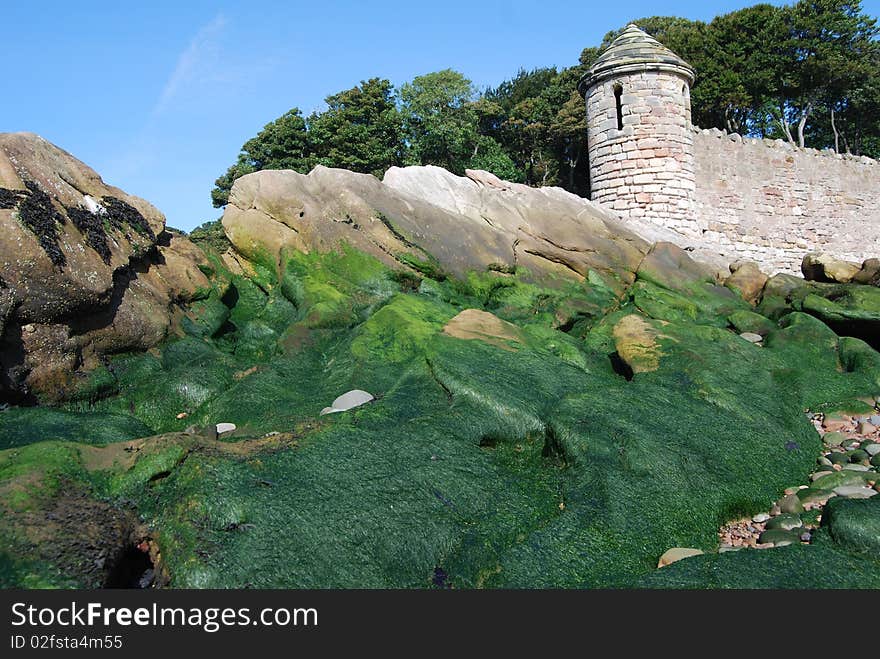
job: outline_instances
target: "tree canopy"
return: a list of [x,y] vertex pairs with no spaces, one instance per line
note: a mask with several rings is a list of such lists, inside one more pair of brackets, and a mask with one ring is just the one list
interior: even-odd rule
[[[304,117],[297,107],[267,125],[243,146],[235,163],[217,179],[211,198],[217,208],[226,204],[234,179],[259,169],[292,169],[305,173],[318,164],[381,176],[391,165],[435,164],[461,175],[467,168],[486,169],[505,179],[535,185],[557,185],[582,196],[589,193],[585,113],[576,82],[624,26],[607,34],[600,45],[584,48],[577,64],[566,68],[522,69],[496,87],[478,91],[464,74],[448,69],[418,76],[396,89],[387,79],[374,78],[326,98],[326,109]],[[689,62],[698,73],[691,91],[693,122],[705,128],[716,127],[745,135],[785,139],[796,145],[880,157],[880,44],[876,19],[864,13],[858,0],[802,0],[786,6],[759,4],[717,17],[708,23],[666,15],[631,20]]]

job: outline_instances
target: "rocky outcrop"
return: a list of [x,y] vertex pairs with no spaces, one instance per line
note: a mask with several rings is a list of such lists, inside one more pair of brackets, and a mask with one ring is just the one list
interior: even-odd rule
[[841,283],[850,283],[859,272],[861,268],[858,264],[839,260],[827,254],[817,253],[810,253],[804,256],[801,267],[802,273],[806,280],[811,281]]
[[730,265],[731,276],[727,277],[724,283],[727,287],[739,292],[744,299],[752,304],[756,304],[768,279],[767,275],[762,272],[756,263],[748,261],[739,261]]
[[105,353],[149,348],[167,336],[176,304],[195,298],[211,285],[198,266],[204,261],[203,253],[183,236],[165,230],[164,216],[151,204],[106,184],[93,169],[33,133],[0,134],[0,367],[0,396],[14,400],[33,398],[61,400],[76,386],[76,373],[94,368]]
[[459,276],[470,270],[509,272],[519,269],[528,270],[536,280],[584,280],[592,270],[621,291],[631,281],[650,244],[626,228],[616,217],[588,201],[557,188],[535,188],[504,182],[485,172],[469,172],[469,177],[458,177],[439,167],[390,168],[382,182],[371,176],[317,166],[308,176],[292,171],[261,171],[237,179],[222,220],[227,236],[240,254],[267,265],[278,266],[286,249],[325,252],[344,243],[375,256],[388,265],[418,269],[432,266]]
[[864,261],[860,270],[852,278],[853,283],[865,284],[866,285],[880,286],[880,259],[876,258],[871,258]]

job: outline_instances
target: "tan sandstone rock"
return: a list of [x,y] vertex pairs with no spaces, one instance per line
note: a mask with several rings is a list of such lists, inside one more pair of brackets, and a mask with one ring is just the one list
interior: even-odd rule
[[860,265],[836,259],[829,255],[818,253],[810,253],[805,256],[802,262],[801,269],[805,279],[813,281],[826,282],[849,283],[861,269]]
[[486,172],[469,172],[469,177],[460,177],[438,167],[390,168],[382,181],[368,175],[317,166],[308,176],[292,171],[260,171],[236,180],[223,217],[224,230],[238,253],[271,267],[280,267],[286,249],[329,251],[346,243],[375,256],[392,267],[418,267],[418,262],[435,259],[441,269],[460,276],[469,271],[527,269],[535,280],[581,281],[593,271],[622,294],[650,245],[625,227],[616,217],[588,201],[557,188],[534,188],[501,181]]
[[768,279],[767,275],[762,272],[756,263],[747,261],[739,261],[730,265],[731,274],[724,282],[725,286],[739,292],[744,299],[752,304],[757,303]]

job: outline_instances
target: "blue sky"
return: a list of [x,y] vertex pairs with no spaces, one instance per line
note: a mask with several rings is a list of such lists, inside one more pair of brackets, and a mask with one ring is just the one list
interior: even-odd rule
[[[675,15],[704,20],[757,2],[749,1],[534,2],[485,0],[424,2],[244,1],[213,2],[153,0],[149,2],[45,0],[41,2],[4,2],[0,55],[4,64],[4,97],[0,107],[0,132],[33,130],[95,168],[107,182],[151,201],[167,215],[169,225],[188,230],[221,214],[209,201],[214,179],[234,161],[242,144],[277,116],[296,105],[306,113],[322,107],[324,97],[377,75],[399,85],[421,74],[450,67],[467,75],[479,87],[493,86],[524,68],[573,65],[584,47],[598,44],[606,32],[644,15]],[[880,14],[880,0],[868,0],[862,7],[873,16]]]

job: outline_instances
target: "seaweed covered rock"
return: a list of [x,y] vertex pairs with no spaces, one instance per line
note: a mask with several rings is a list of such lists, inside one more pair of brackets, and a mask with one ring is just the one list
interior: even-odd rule
[[777,319],[793,311],[801,311],[817,317],[839,334],[865,340],[875,347],[880,346],[880,287],[855,283],[847,284],[804,280],[790,275],[778,274],[769,279],[765,285],[761,302],[758,307],[759,312],[773,319]]
[[[811,502],[790,486],[809,481],[824,447],[814,424],[817,411],[874,410],[880,393],[880,352],[819,317],[820,305],[870,309],[874,287],[764,276],[745,264],[722,273],[671,240],[648,244],[604,211],[553,189],[529,190],[476,171],[460,178],[432,167],[390,170],[385,180],[319,167],[307,176],[286,171],[263,171],[237,180],[222,222],[232,248],[211,231],[204,262],[189,272],[201,252],[175,233],[157,247],[165,263],[142,267],[115,309],[120,327],[137,319],[140,289],[174,310],[181,331],[149,349],[119,354],[108,333],[101,360],[62,410],[33,407],[0,411],[0,430],[15,429],[0,456],[0,585],[89,586],[98,578],[86,559],[112,542],[135,542],[157,560],[161,583],[176,587],[433,587],[438,573],[452,587],[817,586],[877,585],[877,559],[863,549],[875,536],[875,509],[847,509],[815,532],[815,544],[801,546],[798,522],[808,525]],[[719,526],[767,510],[786,493],[789,528],[763,529],[779,548],[718,554]],[[863,496],[876,484],[867,456],[842,453],[849,467],[825,472],[805,491],[827,499],[852,486]],[[23,340],[45,351],[63,343],[63,331],[35,323],[22,331]],[[52,523],[70,494],[87,514],[81,532]],[[62,557],[59,539],[74,537],[84,549]],[[691,556],[666,566],[672,547]],[[88,530],[102,524],[113,533],[95,536]],[[157,338],[162,324],[140,324]]]
[[149,203],[104,183],[94,170],[33,133],[0,134],[0,382],[0,395],[15,400],[60,400],[69,397],[77,385],[77,372],[93,370],[107,352],[147,349],[167,337],[175,304],[191,300],[211,285],[199,266],[205,256],[183,236],[166,231],[164,216]]

